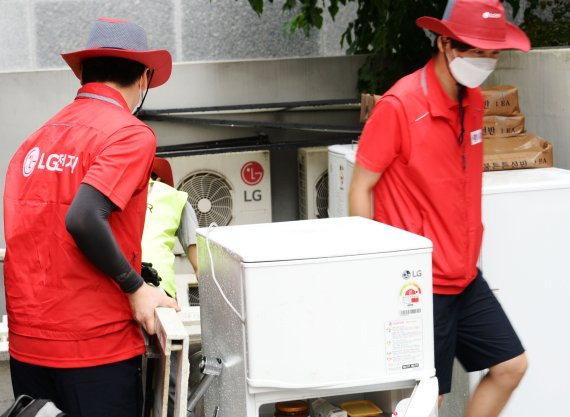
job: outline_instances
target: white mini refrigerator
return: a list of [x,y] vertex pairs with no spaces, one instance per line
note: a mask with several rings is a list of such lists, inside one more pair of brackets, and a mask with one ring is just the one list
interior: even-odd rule
[[389,416],[401,399],[412,396],[406,412],[397,416],[420,417],[437,416],[437,381],[434,375],[431,254],[433,246],[428,239],[363,218],[347,217],[279,223],[205,228],[198,229],[198,251],[203,355],[222,359],[224,366],[222,372],[205,394],[205,415],[221,417],[273,417],[274,402],[324,397],[333,402],[350,399],[368,399],[374,401]]
[[500,417],[539,416],[555,416],[570,415],[570,390],[567,378],[570,373],[569,347],[570,343],[568,296],[570,289],[570,171],[556,168],[546,168],[511,171],[489,172],[484,174],[483,185],[483,222],[485,229],[480,262],[483,273],[504,308],[521,340],[529,358],[529,368],[525,377],[502,413]]

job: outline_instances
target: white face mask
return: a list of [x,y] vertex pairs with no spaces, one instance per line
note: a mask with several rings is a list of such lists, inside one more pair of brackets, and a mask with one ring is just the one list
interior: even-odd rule
[[463,58],[457,56],[451,60],[448,58],[450,71],[455,80],[460,84],[470,88],[474,88],[480,86],[494,70],[497,63],[497,59],[491,58],[471,58],[467,57]]

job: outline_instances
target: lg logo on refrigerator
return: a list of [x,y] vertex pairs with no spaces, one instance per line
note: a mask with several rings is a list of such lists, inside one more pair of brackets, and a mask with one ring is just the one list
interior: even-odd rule
[[407,280],[411,278],[418,278],[422,276],[422,270],[418,270],[414,271],[405,270],[402,274],[402,278],[405,280]]
[[[262,166],[258,162],[254,161],[249,161],[242,166],[241,171],[241,178],[244,183],[248,185],[253,186],[259,184],[263,178],[264,174],[264,170]],[[249,191],[244,189],[244,202],[262,201],[262,193],[260,189],[256,189]]]

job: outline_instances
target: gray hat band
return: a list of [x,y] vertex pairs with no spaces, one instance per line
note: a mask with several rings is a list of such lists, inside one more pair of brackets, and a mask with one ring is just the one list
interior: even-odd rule
[[112,48],[133,50],[140,51],[148,51],[148,46],[145,32],[142,27],[130,22],[114,22],[103,20],[97,20],[91,30],[87,43],[87,49],[96,48]]

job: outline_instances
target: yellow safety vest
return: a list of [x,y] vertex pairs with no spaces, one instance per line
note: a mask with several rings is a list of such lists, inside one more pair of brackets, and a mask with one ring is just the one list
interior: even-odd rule
[[175,256],[173,252],[176,236],[184,206],[187,200],[188,194],[161,182],[150,180],[149,187],[153,187],[148,194],[146,215],[142,241],[142,262],[150,262],[157,271],[162,280],[160,285],[170,296],[175,297],[176,291],[174,276],[174,266]]

